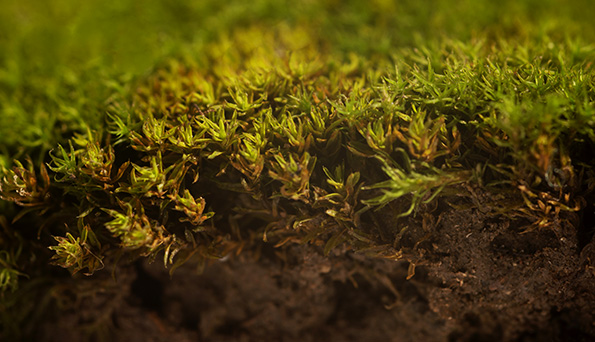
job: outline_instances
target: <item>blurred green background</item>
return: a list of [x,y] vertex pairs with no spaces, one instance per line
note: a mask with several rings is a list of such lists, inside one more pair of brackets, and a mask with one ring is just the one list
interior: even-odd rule
[[117,1],[27,0],[13,1],[1,0],[0,15],[0,166],[8,166],[13,159],[21,159],[28,155],[40,163],[47,155],[47,151],[88,126],[95,128],[103,126],[107,105],[116,98],[125,97],[131,90],[130,82],[147,75],[169,59],[191,60],[199,57],[209,44],[235,31],[250,27],[281,32],[298,28],[308,32],[309,42],[325,53],[333,54],[340,59],[352,52],[366,57],[387,56],[397,49],[419,46],[444,39],[471,40],[475,39],[532,41],[547,37],[553,41],[580,40],[589,43],[595,38],[594,5],[590,0],[505,0],[501,1],[469,0],[394,1],[386,0],[361,1],[315,0],[197,1]]

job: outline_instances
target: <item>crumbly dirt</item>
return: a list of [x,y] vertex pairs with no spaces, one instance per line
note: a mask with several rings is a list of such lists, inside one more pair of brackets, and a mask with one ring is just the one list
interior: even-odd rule
[[[263,242],[261,253],[244,254],[213,262],[199,275],[191,264],[177,270],[171,277],[160,263],[140,263],[132,267],[119,269],[114,280],[108,276],[103,281],[110,285],[74,305],[65,313],[41,326],[36,341],[206,341],[210,342],[237,341],[383,341],[595,341],[595,242],[589,222],[582,222],[579,230],[564,220],[549,229],[523,232],[526,223],[483,213],[479,208],[455,209],[449,207],[411,219],[400,242],[405,248],[409,240],[422,242],[409,246],[413,256],[420,256],[414,276],[407,280],[411,268],[409,262],[373,258],[338,247],[325,257],[319,245],[293,245],[278,250]],[[386,230],[393,229],[390,221],[385,221]]]

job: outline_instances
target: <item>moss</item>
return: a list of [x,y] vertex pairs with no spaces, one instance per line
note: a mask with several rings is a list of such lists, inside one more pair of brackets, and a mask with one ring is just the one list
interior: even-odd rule
[[[250,11],[238,3],[226,7],[222,20],[203,13],[203,20],[211,25],[192,38],[185,31],[195,29],[191,14],[205,8],[170,8],[161,4],[167,13],[188,15],[176,29],[166,30],[170,51],[160,52],[150,42],[151,53],[143,62],[152,72],[131,67],[142,53],[114,59],[113,69],[105,60],[94,66],[75,64],[73,71],[41,65],[41,79],[17,79],[20,72],[30,75],[38,71],[32,56],[6,73],[2,116],[12,131],[0,134],[2,141],[0,197],[2,202],[0,246],[0,285],[4,291],[17,289],[18,282],[52,278],[48,262],[85,275],[138,257],[160,258],[172,271],[191,258],[204,261],[238,252],[262,240],[279,246],[293,242],[322,244],[326,253],[340,244],[369,255],[394,259],[409,258],[408,250],[398,248],[399,230],[387,233],[373,222],[378,209],[388,205],[398,218],[414,215],[422,205],[455,204],[452,199],[464,197],[473,204],[474,188],[494,194],[495,201],[485,209],[499,215],[529,219],[528,229],[553,229],[555,222],[573,217],[593,195],[595,131],[593,48],[582,41],[593,33],[590,25],[578,38],[570,27],[562,37],[550,28],[559,26],[553,19],[511,23],[494,18],[497,8],[475,19],[469,31],[444,19],[445,14],[417,13],[428,9],[402,6],[412,21],[391,22],[389,13],[359,8],[355,2],[344,5],[336,20],[326,15],[335,11],[331,3],[318,4],[301,14],[306,4],[274,14],[278,5],[264,1]],[[65,63],[75,59],[71,54],[84,49],[100,50],[110,45],[103,40],[70,48],[65,41],[50,49]],[[414,26],[419,37],[432,36],[432,29],[444,28],[444,36],[421,43],[412,36],[385,35],[392,28],[400,32]],[[68,21],[77,27],[88,13],[77,16],[67,11]],[[173,21],[151,12],[147,15],[162,26]],[[522,18],[533,18],[529,9],[520,5],[514,8]],[[105,10],[126,13],[137,7],[130,4]],[[95,27],[89,33],[74,33],[80,41],[98,34]],[[538,6],[539,12],[552,13],[554,6],[548,3]],[[475,31],[484,22],[492,25],[485,35]],[[136,35],[131,34],[115,44],[129,45]],[[462,6],[460,14],[471,12],[479,4]],[[7,67],[20,58],[4,57]],[[430,18],[429,29],[418,24]],[[253,24],[260,17],[271,22]],[[239,10],[248,14],[237,21]],[[109,30],[102,37],[117,35]]]
[[[219,257],[240,246],[247,233],[235,231],[222,217],[266,218],[249,236],[282,239],[292,236],[304,242],[320,238],[336,245],[338,236],[358,250],[382,246],[379,255],[399,255],[358,222],[361,213],[403,197],[410,203],[400,215],[412,215],[421,203],[429,203],[445,192],[447,197],[460,183],[474,183],[496,191],[509,189],[523,196],[524,203],[500,209],[531,218],[535,227],[545,227],[562,211],[579,211],[589,156],[572,145],[593,140],[592,87],[593,75],[585,61],[589,54],[571,64],[573,46],[542,43],[529,52],[522,46],[500,44],[497,49],[451,42],[417,51],[405,50],[395,57],[395,71],[354,58],[348,63],[316,56],[315,51],[308,48],[295,51],[257,28],[232,36],[240,49],[222,50],[219,42],[210,47],[208,68],[173,63],[140,82],[130,101],[117,101],[111,106],[107,133],[90,130],[73,138],[68,148],[60,146],[50,154],[53,160],[36,173],[32,164],[3,171],[2,197],[37,213],[34,226],[61,220],[66,227],[46,226],[38,234],[54,236],[60,245],[51,247],[56,253],[55,262],[76,272],[84,267],[91,271],[117,254],[154,256],[165,250],[165,264],[176,264],[176,252],[194,253],[199,247],[210,246],[204,257]],[[95,232],[94,243],[88,242],[84,232]],[[228,197],[238,197],[230,209]]]

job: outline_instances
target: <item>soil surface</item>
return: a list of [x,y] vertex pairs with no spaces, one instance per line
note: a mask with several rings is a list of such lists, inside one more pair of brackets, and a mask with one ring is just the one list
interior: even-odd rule
[[[372,258],[339,246],[326,257],[318,245],[294,245],[278,249],[263,243],[260,253],[244,254],[212,262],[200,275],[190,263],[177,270],[171,277],[159,262],[139,264],[118,270],[114,278],[105,275],[103,288],[97,286],[97,278],[78,288],[79,293],[99,288],[94,294],[76,302],[67,313],[49,321],[38,330],[37,340],[62,342],[91,340],[130,341],[288,341],[383,341],[595,341],[595,244],[589,219],[579,224],[579,229],[567,222],[545,230],[526,232],[520,231],[527,223],[495,218],[476,208],[458,210],[449,208],[430,218],[421,215],[411,220],[399,243],[405,247],[410,239],[412,254],[420,257],[413,276],[407,279],[413,269],[409,262]],[[385,228],[391,230],[390,215],[385,215]]]

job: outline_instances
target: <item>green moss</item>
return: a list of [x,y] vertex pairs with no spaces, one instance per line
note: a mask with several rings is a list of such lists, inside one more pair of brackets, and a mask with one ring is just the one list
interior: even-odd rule
[[[48,263],[87,274],[140,257],[159,258],[173,270],[190,259],[219,258],[265,241],[278,246],[293,242],[322,244],[326,253],[340,244],[369,255],[394,259],[410,257],[408,250],[397,248],[400,231],[386,233],[373,219],[380,208],[389,206],[396,222],[438,203],[454,205],[461,196],[473,206],[475,188],[495,195],[489,210],[495,215],[526,218],[530,223],[527,229],[551,229],[585,207],[585,199],[593,198],[595,133],[593,47],[582,42],[593,35],[593,25],[586,19],[557,32],[581,6],[569,6],[560,14],[554,2],[521,2],[509,9],[519,18],[513,21],[486,2],[462,3],[458,9],[441,0],[432,7],[378,1],[376,7],[361,8],[358,2],[283,5],[262,0],[249,8],[237,2],[221,9],[214,2],[177,8],[165,3],[146,8],[123,2],[96,14],[94,1],[76,9],[69,5],[53,8],[49,19],[15,23],[21,38],[1,42],[10,49],[4,50],[0,115],[7,124],[0,126],[0,199],[0,285],[4,292],[17,289],[18,283],[53,278]],[[24,47],[49,26],[60,39],[39,56]],[[44,8],[32,4],[11,6],[15,13],[28,6],[33,16]],[[470,18],[469,28],[447,18],[450,14]],[[103,15],[122,14],[110,25]],[[55,25],[57,18],[64,18],[65,27]],[[138,10],[144,15],[125,15]]]
[[[242,245],[244,239],[260,236],[277,243],[291,235],[303,242],[321,239],[335,245],[337,236],[357,250],[375,247],[379,255],[401,254],[382,242],[372,228],[359,224],[361,213],[403,197],[409,202],[397,216],[413,215],[420,204],[434,201],[445,192],[447,197],[461,183],[477,183],[490,192],[509,188],[523,196],[524,201],[500,210],[530,218],[536,227],[547,227],[561,212],[581,209],[579,191],[590,156],[573,145],[593,140],[593,74],[587,62],[592,50],[584,50],[582,58],[573,55],[574,46],[546,41],[530,48],[497,42],[494,46],[448,42],[421,50],[403,50],[392,58],[397,61],[390,70],[387,62],[375,66],[355,57],[347,64],[330,57],[318,57],[312,48],[295,49],[256,27],[230,37],[239,47],[225,50],[226,42],[211,45],[206,56],[209,68],[173,63],[140,82],[131,99],[113,103],[106,133],[90,131],[71,140],[68,150],[62,147],[51,153],[52,162],[37,175],[31,166],[5,170],[1,197],[37,212],[36,225],[55,221],[58,214],[67,226],[42,228],[40,234],[54,237],[60,244],[49,248],[57,252],[56,262],[74,272],[86,267],[91,271],[122,254],[154,256],[165,250],[165,265],[177,263],[174,255],[183,250],[190,254],[200,246],[212,246],[204,257],[218,257]],[[233,225],[222,218],[264,219],[264,223],[248,232],[232,232]],[[94,243],[89,243],[82,232],[95,232]]]

